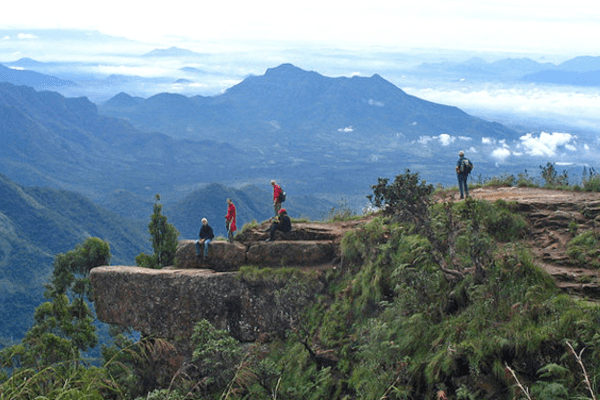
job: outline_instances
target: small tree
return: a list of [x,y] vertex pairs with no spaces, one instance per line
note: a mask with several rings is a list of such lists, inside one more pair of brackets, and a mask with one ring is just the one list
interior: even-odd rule
[[386,178],[378,178],[378,183],[372,186],[374,194],[366,196],[375,207],[383,209],[384,213],[391,215],[395,215],[396,219],[406,222],[412,222],[419,226],[429,221],[429,207],[432,203],[431,196],[434,190],[434,186],[423,181],[419,183],[419,173],[412,173],[407,169],[403,175],[396,176],[394,182],[388,185],[389,180]]
[[553,163],[548,162],[545,167],[540,166],[541,174],[542,178],[545,182],[545,186],[550,188],[555,187],[568,186],[568,174],[564,169],[561,175],[559,175]]
[[432,225],[433,221],[431,211],[433,200],[432,195],[434,191],[434,186],[423,181],[419,182],[419,173],[411,173],[407,168],[404,175],[398,175],[392,184],[388,184],[389,180],[385,178],[378,178],[378,183],[372,186],[374,194],[366,196],[375,207],[383,209],[384,213],[392,215],[395,220],[414,224],[416,231],[428,239],[432,246],[432,256],[447,279],[456,280],[464,279],[464,274],[449,264],[446,255],[450,255],[450,261],[453,262],[455,251],[455,240],[458,230],[457,222],[453,219],[451,203],[444,206],[446,239],[442,240],[436,235]]
[[148,255],[142,253],[136,257],[136,262],[138,266],[142,267],[159,269],[167,266],[174,265],[179,233],[173,225],[167,222],[167,217],[162,214],[162,204],[160,204],[160,194],[155,195],[155,202],[150,222],[148,226],[151,237],[152,246],[154,250],[154,255]]
[[0,361],[3,367],[19,366],[20,370],[12,370],[13,373],[31,368],[37,371],[56,365],[66,366],[71,362],[77,365],[81,360],[80,353],[96,346],[98,339],[93,323],[95,319],[93,311],[88,304],[92,301],[89,274],[90,270],[95,267],[108,264],[111,257],[109,244],[97,238],[89,238],[73,250],[55,257],[53,273],[45,295],[49,300],[36,308],[34,316],[35,322],[26,334],[21,344],[4,349],[0,353]]

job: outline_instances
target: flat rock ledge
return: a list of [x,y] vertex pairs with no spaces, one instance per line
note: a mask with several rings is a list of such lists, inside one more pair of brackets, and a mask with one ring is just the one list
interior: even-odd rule
[[178,343],[177,347],[184,353],[189,353],[187,347],[195,323],[205,318],[218,329],[224,329],[241,342],[252,342],[262,334],[282,334],[289,329],[289,310],[300,308],[307,297],[312,298],[325,288],[321,279],[312,277],[304,295],[289,298],[282,304],[281,289],[290,283],[286,279],[265,277],[247,280],[238,271],[242,266],[277,267],[297,268],[304,273],[316,273],[319,277],[323,268],[333,267],[339,261],[339,247],[342,231],[317,224],[306,224],[284,234],[278,231],[274,242],[266,242],[267,234],[263,225],[248,231],[232,243],[221,241],[211,242],[208,259],[196,256],[195,240],[183,240],[179,242],[175,265],[159,270],[128,266],[106,266],[95,268],[90,273],[96,312],[99,319],[104,322],[133,328],[145,335],[169,339]]
[[[186,341],[190,338],[194,324],[203,319],[210,321],[217,329],[226,329],[234,337],[243,342],[255,341],[261,333],[282,333],[289,328],[288,320],[278,308],[277,290],[285,286],[286,282],[274,280],[249,281],[243,279],[235,272],[217,272],[205,269],[164,269],[160,270],[125,266],[106,266],[93,269],[90,274],[96,311],[99,319],[108,323],[130,327],[144,334],[170,339]],[[318,278],[313,285],[312,292],[315,294],[325,288]],[[286,303],[285,307],[294,306]]]

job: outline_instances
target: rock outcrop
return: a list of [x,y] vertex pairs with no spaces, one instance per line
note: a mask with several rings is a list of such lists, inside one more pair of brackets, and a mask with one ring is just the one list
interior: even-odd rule
[[[217,329],[227,329],[233,337],[245,342],[256,340],[261,333],[280,334],[290,327],[286,310],[301,307],[304,300],[300,297],[282,297],[279,292],[288,282],[282,279],[247,280],[232,272],[217,272],[205,269],[164,269],[160,270],[125,266],[108,266],[93,269],[90,276],[94,290],[95,306],[99,319],[109,323],[131,327],[146,335],[152,335],[177,341],[181,339],[185,341],[190,338],[194,324],[203,319],[210,321]],[[324,289],[324,284],[318,279],[312,279],[309,290],[312,297]]]
[[[175,266],[157,270],[126,266],[106,266],[93,269],[90,275],[98,318],[104,322],[130,327],[144,334],[166,338],[178,343],[180,353],[189,358],[189,350],[186,346],[196,322],[206,319],[218,329],[227,329],[232,336],[241,341],[254,341],[261,334],[280,334],[289,329],[295,310],[300,310],[305,302],[325,289],[321,278],[323,269],[334,268],[339,258],[341,236],[346,230],[365,221],[351,221],[337,224],[324,224],[314,223],[296,224],[291,232],[284,234],[278,231],[275,242],[265,242],[267,224],[248,230],[239,235],[234,243],[223,241],[212,242],[207,260],[196,256],[195,241],[183,239],[178,246]],[[290,269],[259,279],[247,278],[238,271],[242,266],[251,266]],[[311,276],[302,285],[297,286],[302,279],[297,274]]]

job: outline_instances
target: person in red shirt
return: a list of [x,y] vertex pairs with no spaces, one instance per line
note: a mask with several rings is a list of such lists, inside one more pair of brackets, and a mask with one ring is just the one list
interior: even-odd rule
[[230,198],[227,199],[228,209],[227,214],[225,217],[226,221],[226,225],[228,233],[228,242],[233,244],[233,233],[237,230],[236,223],[236,210],[235,206]]
[[277,184],[275,180],[271,180],[271,184],[273,187],[273,202],[274,206],[275,216],[279,216],[279,211],[281,208],[280,196],[282,192],[281,186],[277,185]]

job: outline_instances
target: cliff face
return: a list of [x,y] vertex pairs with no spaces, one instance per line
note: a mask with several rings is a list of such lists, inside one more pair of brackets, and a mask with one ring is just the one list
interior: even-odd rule
[[[125,266],[107,266],[93,269],[90,275],[98,318],[104,322],[130,327],[146,335],[152,335],[180,342],[180,350],[186,351],[186,343],[196,322],[205,318],[218,329],[227,329],[234,338],[244,342],[256,340],[260,334],[281,334],[288,329],[296,311],[301,309],[308,300],[324,290],[325,285],[320,278],[323,268],[333,268],[339,258],[339,244],[343,232],[360,222],[348,222],[339,224],[297,224],[287,235],[279,232],[274,242],[264,242],[268,235],[264,226],[246,231],[232,244],[222,241],[213,242],[210,247],[209,260],[205,261],[195,256],[195,242],[189,240],[180,242],[177,252],[177,266],[159,270]],[[275,268],[292,267],[297,275],[273,274],[278,276],[256,279],[243,277],[238,271],[242,265],[252,265]],[[297,274],[311,276],[305,280],[299,279]]]
[[[286,315],[285,308],[302,306],[301,301],[297,304],[281,304],[276,292],[285,285],[286,281],[262,280],[249,281],[240,278],[237,273],[221,273],[203,269],[184,270],[180,269],[158,270],[122,266],[99,267],[92,271],[91,278],[94,289],[95,305],[98,318],[109,323],[131,327],[146,335],[153,335],[174,340],[190,338],[195,323],[203,318],[209,321],[218,329],[227,329],[233,337],[241,341],[253,341],[262,333],[282,333],[289,328],[289,320]],[[311,287],[311,293],[316,294],[325,286],[317,279]]]

